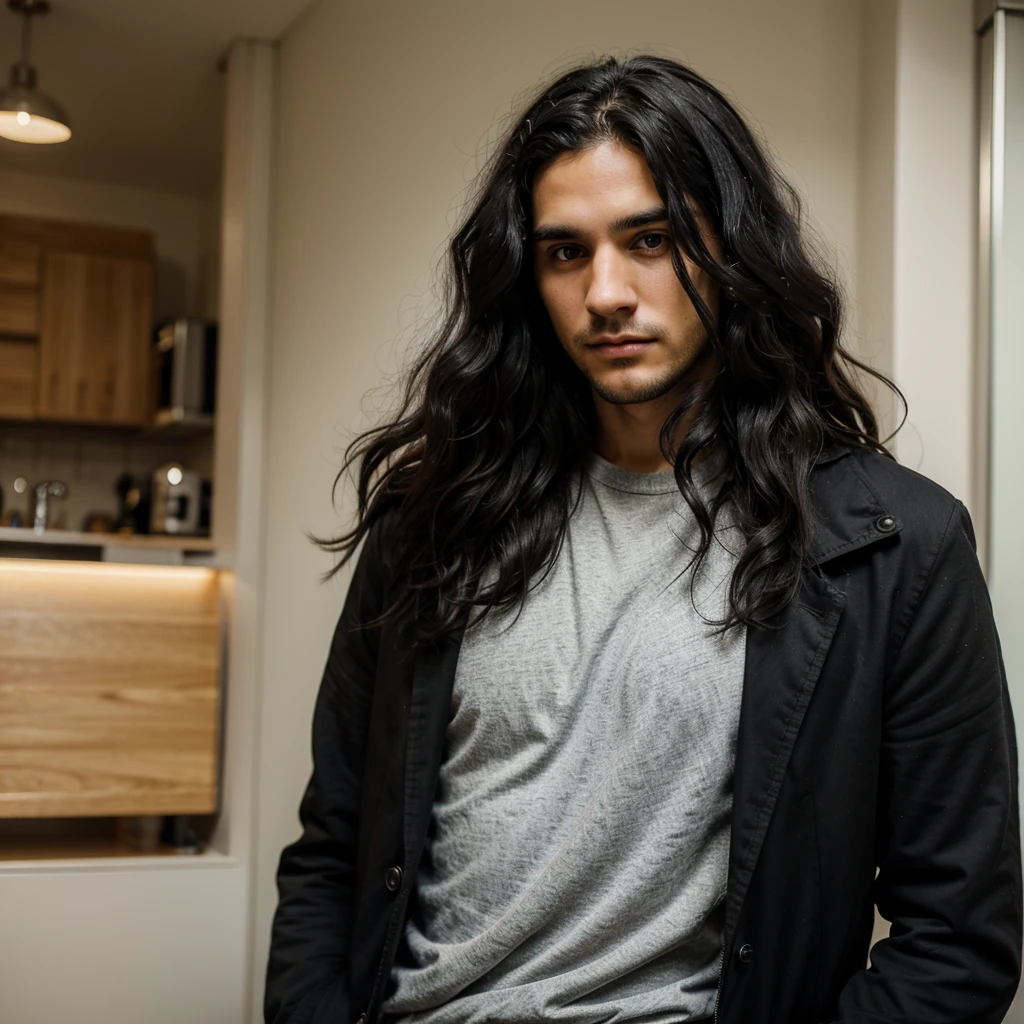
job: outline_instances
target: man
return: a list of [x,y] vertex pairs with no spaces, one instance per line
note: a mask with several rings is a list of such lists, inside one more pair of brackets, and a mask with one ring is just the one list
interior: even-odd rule
[[[357,525],[326,547],[349,556],[363,542],[312,717],[314,770],[300,807],[303,834],[281,854],[265,1004],[266,1021],[437,1024],[636,1021],[759,1024],[1001,1021],[1020,975],[1022,909],[1015,738],[999,647],[966,509],[947,492],[889,458],[853,373],[860,365],[840,348],[840,298],[802,239],[795,199],[725,98],[691,70],[665,58],[641,57],[580,67],[544,90],[496,151],[474,208],[451,242],[451,301],[437,337],[414,365],[400,415],[353,443],[345,467],[359,460]],[[892,927],[866,964],[875,904]]]

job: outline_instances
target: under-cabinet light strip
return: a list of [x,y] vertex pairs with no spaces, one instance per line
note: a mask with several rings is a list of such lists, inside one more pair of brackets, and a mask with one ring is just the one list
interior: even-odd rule
[[202,566],[167,566],[69,561],[2,558],[0,562],[0,572],[18,572],[69,575],[88,575],[125,576],[136,579],[141,578],[175,580],[207,580],[217,575],[218,569]]

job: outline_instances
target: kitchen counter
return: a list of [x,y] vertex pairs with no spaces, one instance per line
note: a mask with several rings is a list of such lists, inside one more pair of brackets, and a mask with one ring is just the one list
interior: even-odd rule
[[113,533],[85,532],[62,530],[45,530],[39,534],[31,528],[13,527],[0,527],[0,543],[7,542],[103,547],[119,547],[158,550],[214,551],[213,539],[206,537],[163,535],[125,535]]
[[204,565],[216,568],[228,568],[226,561],[217,555],[214,539],[207,537],[160,535],[125,535],[108,533],[49,530],[38,533],[29,528],[0,527],[0,557],[37,558],[59,558],[81,560],[159,564]]
[[217,808],[223,630],[221,573],[209,568],[156,565],[106,565],[94,560],[69,560],[0,558],[0,740],[0,818],[63,818],[109,816],[212,814]]

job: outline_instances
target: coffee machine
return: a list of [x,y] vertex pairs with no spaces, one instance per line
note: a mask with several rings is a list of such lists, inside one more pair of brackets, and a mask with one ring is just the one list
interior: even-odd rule
[[186,535],[199,535],[209,530],[209,485],[202,480],[198,472],[186,469],[178,463],[168,463],[157,470],[153,475],[151,506],[151,533]]

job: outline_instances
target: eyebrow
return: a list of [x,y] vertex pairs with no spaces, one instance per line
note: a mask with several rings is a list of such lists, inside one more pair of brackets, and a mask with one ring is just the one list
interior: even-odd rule
[[[642,227],[652,223],[669,219],[667,209],[663,206],[658,206],[623,217],[612,223],[611,232],[616,233]],[[533,241],[537,243],[556,240],[575,239],[582,237],[583,233],[580,229],[572,225],[562,224],[540,226],[534,231],[532,237]]]

